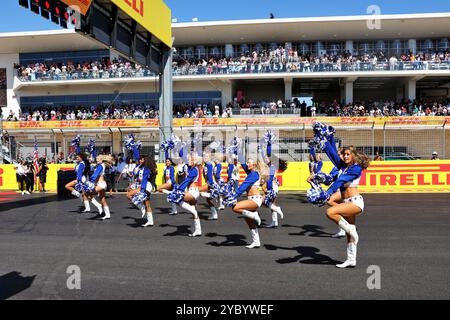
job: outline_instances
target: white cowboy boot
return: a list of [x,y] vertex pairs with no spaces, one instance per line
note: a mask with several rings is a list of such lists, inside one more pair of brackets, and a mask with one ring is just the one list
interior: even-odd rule
[[358,234],[356,230],[356,226],[352,224],[350,224],[343,218],[341,218],[339,222],[339,226],[348,234],[350,235],[354,243],[357,245],[359,238]]
[[355,267],[356,265],[357,246],[355,243],[351,242],[347,244],[347,259],[341,264],[337,264],[336,267],[340,268]]
[[330,237],[335,238],[340,238],[345,236],[346,234],[345,230],[344,230],[341,228],[339,228],[339,231],[335,234],[334,234]]
[[152,212],[151,211],[146,213],[147,217],[147,222],[143,225],[141,226],[144,227],[152,226],[154,225],[153,216]]
[[260,240],[258,230],[256,227],[255,229],[251,229],[252,242],[251,244],[246,246],[246,248],[252,249],[253,248],[259,248],[260,246]]
[[258,227],[261,223],[261,218],[259,216],[258,212],[252,212],[247,210],[243,210],[242,215],[253,220],[257,223]]

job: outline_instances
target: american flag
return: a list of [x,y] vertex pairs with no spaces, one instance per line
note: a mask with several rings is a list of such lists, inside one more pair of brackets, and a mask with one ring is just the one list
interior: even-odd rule
[[37,173],[39,168],[38,159],[39,159],[38,154],[38,148],[37,143],[36,141],[34,145],[33,162],[33,166],[35,170],[36,174]]

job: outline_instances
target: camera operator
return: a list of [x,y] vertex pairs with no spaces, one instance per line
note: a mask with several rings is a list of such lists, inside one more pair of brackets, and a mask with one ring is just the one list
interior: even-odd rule
[[46,158],[40,158],[39,161],[39,167],[38,171],[37,176],[39,179],[39,191],[42,192],[46,192],[45,187],[47,172],[49,169],[49,168],[46,164]]

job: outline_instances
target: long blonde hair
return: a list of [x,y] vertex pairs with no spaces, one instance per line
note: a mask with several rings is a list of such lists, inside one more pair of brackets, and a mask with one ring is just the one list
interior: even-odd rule
[[98,155],[96,159],[101,161],[101,162],[106,164],[107,166],[112,167],[114,163],[114,160],[112,156],[108,155]]
[[346,147],[343,149],[343,153],[348,150],[352,155],[354,159],[355,163],[361,166],[363,170],[365,170],[369,167],[370,163],[370,159],[367,155],[362,152],[359,151],[355,148],[351,146],[352,147]]

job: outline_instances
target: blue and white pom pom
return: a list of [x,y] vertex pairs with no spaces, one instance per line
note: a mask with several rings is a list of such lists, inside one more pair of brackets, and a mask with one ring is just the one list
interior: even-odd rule
[[317,185],[324,184],[328,186],[329,185],[333,182],[333,178],[328,174],[321,172],[317,172],[312,178],[313,183],[314,183]]
[[89,181],[85,184],[84,185],[84,191],[88,193],[94,191],[95,187],[95,184],[93,182]]
[[268,130],[264,135],[264,141],[267,143],[271,143],[272,145],[275,141],[276,136],[275,135],[271,130]]
[[270,190],[266,193],[264,201],[265,206],[270,207],[273,203],[276,198],[278,193],[274,190]]
[[320,187],[315,186],[317,187],[312,188],[307,191],[307,198],[308,202],[312,203],[312,204],[321,206],[325,204],[328,199],[329,198],[327,193],[319,186]]
[[167,199],[168,202],[178,204],[182,202],[184,198],[184,191],[176,189],[173,190],[173,191],[168,194]]
[[225,205],[229,207],[233,207],[237,202],[237,195],[235,193],[231,193],[233,194],[230,194],[226,197],[225,197],[223,201]]
[[76,135],[73,139],[72,142],[72,146],[79,146],[81,141],[81,139],[80,135]]
[[133,151],[135,146],[135,142],[134,135],[132,134],[130,134],[128,139],[126,140],[125,145],[127,149]]
[[147,193],[142,191],[137,193],[132,197],[132,203],[136,205],[137,206],[141,203],[143,203],[146,199],[147,201]]

